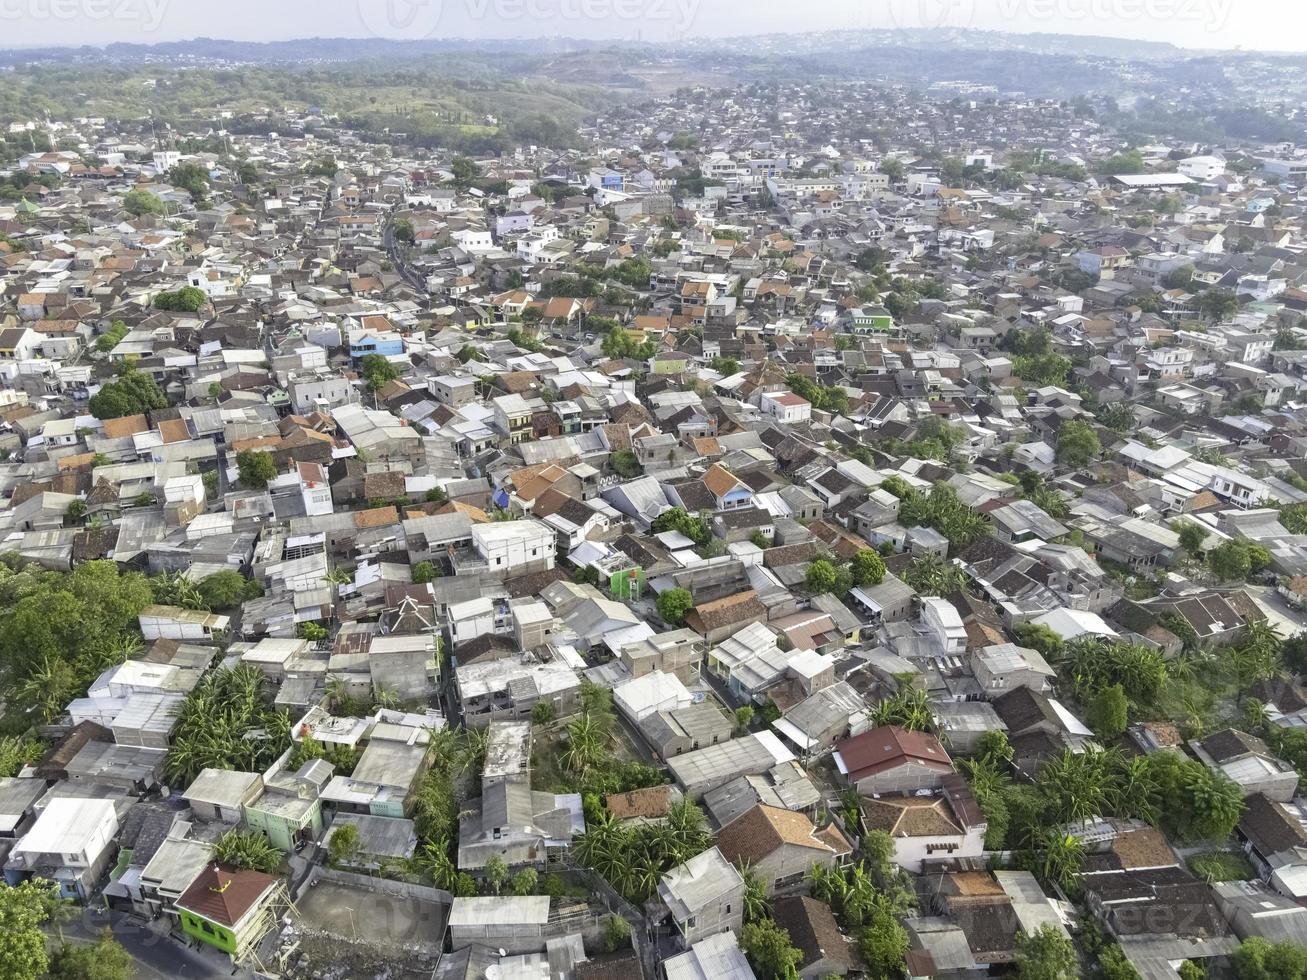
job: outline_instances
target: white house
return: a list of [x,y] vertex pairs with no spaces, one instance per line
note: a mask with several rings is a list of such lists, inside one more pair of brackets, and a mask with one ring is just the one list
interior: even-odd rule
[[811,421],[811,404],[796,394],[784,390],[784,392],[764,392],[760,398],[760,409],[763,414],[772,416],[784,423],[790,424]]
[[922,600],[921,609],[922,624],[926,626],[945,655],[950,656],[962,656],[966,651],[967,634],[960,616],[955,607],[945,599],[937,597],[927,597]]

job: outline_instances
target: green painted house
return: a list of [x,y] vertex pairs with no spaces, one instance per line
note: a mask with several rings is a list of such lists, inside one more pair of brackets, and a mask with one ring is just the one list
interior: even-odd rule
[[227,953],[236,962],[241,961],[275,924],[280,911],[287,903],[284,881],[279,878],[253,870],[228,868],[218,864],[210,864],[177,900],[175,905],[184,933]]
[[879,307],[864,306],[852,310],[850,315],[853,330],[857,333],[888,333],[894,331],[894,323],[892,315],[886,310]]
[[320,801],[316,798],[305,798],[281,792],[267,792],[252,804],[247,804],[244,808],[245,825],[264,834],[272,845],[282,851],[288,853],[294,850],[297,844],[305,840],[316,840],[321,834],[323,825]]

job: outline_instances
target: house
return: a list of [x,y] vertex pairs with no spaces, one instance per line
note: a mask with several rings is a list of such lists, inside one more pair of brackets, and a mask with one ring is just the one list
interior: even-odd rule
[[717,848],[726,859],[737,866],[749,868],[764,884],[769,894],[783,893],[802,886],[814,865],[830,869],[846,863],[852,852],[852,844],[834,824],[819,828],[802,812],[759,804],[721,829],[717,838]]
[[812,407],[810,403],[797,394],[787,392],[765,392],[760,395],[759,408],[764,415],[769,415],[784,424],[797,424],[810,422]]
[[1017,687],[1025,687],[1040,693],[1046,693],[1052,689],[1056,680],[1056,672],[1038,651],[1011,643],[1004,643],[977,648],[970,653],[971,668],[977,682],[990,698],[996,697],[1007,691]]
[[567,847],[575,836],[585,831],[580,794],[556,794],[531,791],[529,775],[495,780],[484,786],[481,798],[468,804],[459,821],[458,867],[475,875],[483,871],[490,860],[496,856],[511,869],[531,867],[544,871],[550,848],[557,850]]
[[689,948],[702,940],[721,933],[739,932],[743,924],[745,880],[718,848],[713,847],[666,872],[659,881],[657,895],[683,947]]
[[762,731],[708,746],[667,759],[667,765],[687,796],[697,800],[707,792],[740,776],[761,774],[780,764],[794,761],[794,756],[772,732]]
[[239,824],[243,817],[243,808],[257,799],[263,792],[263,779],[259,774],[208,768],[200,772],[183,793],[183,797],[191,807],[196,819],[201,822],[217,822],[234,826]]
[[48,802],[28,831],[13,844],[4,868],[6,882],[13,885],[34,877],[46,878],[57,883],[62,898],[80,901],[88,900],[99,880],[107,870],[117,849],[116,839],[120,825],[114,803],[107,799],[55,798]]
[[987,823],[963,776],[955,774],[945,778],[942,791],[939,795],[886,795],[862,800],[863,825],[867,831],[878,830],[888,833],[894,842],[893,862],[912,874],[922,874],[926,864],[932,860],[978,858],[983,855]]
[[846,782],[864,796],[878,793],[907,792],[941,789],[945,778],[953,772],[952,762],[936,737],[925,732],[912,731],[895,726],[883,726],[842,741],[835,745],[834,762]]
[[289,901],[283,880],[255,870],[228,868],[216,863],[206,867],[175,903],[183,933],[227,953],[234,964],[244,961],[267,932],[276,927],[281,910],[287,906]]
[[205,611],[184,609],[179,607],[159,605],[149,605],[139,613],[139,622],[142,635],[146,642],[159,639],[167,639],[197,642],[211,642],[226,629],[230,622],[230,617]]
[[722,932],[705,938],[695,943],[686,951],[666,959],[661,965],[666,980],[756,980],[756,976],[751,967],[745,954],[740,948],[735,932]]
[[1298,784],[1298,773],[1291,765],[1275,756],[1261,739],[1234,729],[1226,729],[1188,743],[1190,748],[1196,758],[1210,768],[1223,774],[1241,787],[1245,797],[1260,793],[1270,800],[1283,803],[1294,799]]
[[791,944],[803,954],[798,965],[798,975],[801,980],[814,980],[846,975],[862,967],[862,958],[855,942],[842,933],[829,905],[807,896],[788,896],[774,899],[772,903],[772,919],[789,934]]

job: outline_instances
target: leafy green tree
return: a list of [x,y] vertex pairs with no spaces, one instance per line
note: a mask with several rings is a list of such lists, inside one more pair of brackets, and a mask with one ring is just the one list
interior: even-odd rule
[[1201,546],[1210,533],[1203,525],[1191,520],[1183,520],[1173,523],[1172,528],[1179,536],[1181,545],[1187,553],[1193,556],[1199,556],[1201,552]]
[[310,622],[305,622],[298,625],[298,635],[302,638],[314,643],[318,643],[324,640],[328,637],[329,633],[327,629],[319,624]]
[[105,384],[88,402],[89,411],[97,418],[104,420],[140,414],[167,406],[167,397],[152,377],[132,368],[126,368],[116,380]]
[[355,860],[361,851],[362,846],[357,825],[353,823],[344,823],[333,830],[329,844],[329,858],[333,864],[350,864]]
[[1236,294],[1230,290],[1219,288],[1205,290],[1198,298],[1197,306],[1200,313],[1214,321],[1219,321],[1229,318],[1238,310],[1239,304]]
[[624,918],[618,915],[610,915],[605,920],[602,936],[602,945],[605,953],[612,953],[631,947],[631,928],[629,922]]
[[369,391],[375,394],[389,382],[400,377],[400,372],[397,366],[383,355],[372,353],[363,356],[359,362],[359,370],[365,381]]
[[167,172],[166,179],[173,186],[188,191],[197,206],[204,203],[209,189],[209,180],[208,173],[202,165],[192,162],[183,162],[174,166]]
[[474,161],[466,157],[457,156],[450,163],[450,170],[453,176],[453,183],[460,190],[467,190],[481,175],[481,169]]
[[1273,943],[1261,937],[1252,936],[1244,940],[1231,959],[1237,980],[1303,980],[1307,975],[1307,948],[1288,942]]
[[951,595],[965,587],[966,575],[959,567],[934,554],[927,554],[915,559],[904,575],[904,581],[919,595],[925,597],[934,596],[941,597]]
[[1076,980],[1080,976],[1075,947],[1067,936],[1053,926],[1048,924],[1040,926],[1034,933],[1018,937],[1016,959],[1018,980]]
[[433,581],[436,576],[436,572],[434,564],[429,561],[421,561],[411,567],[411,577],[414,584],[425,584]]
[[740,947],[745,953],[758,980],[790,980],[797,975],[797,969],[802,960],[802,953],[792,944],[788,931],[770,919],[763,918],[745,925],[740,934]]
[[1085,466],[1099,455],[1102,449],[1097,433],[1089,423],[1079,420],[1070,420],[1063,425],[1059,433],[1056,446],[1056,457],[1059,464],[1073,468],[1079,468]]
[[254,831],[231,830],[222,835],[214,845],[213,854],[214,859],[223,864],[236,868],[256,870],[269,874],[275,874],[279,872],[283,859],[282,853],[273,847],[262,834]]
[[1099,969],[1103,980],[1141,980],[1139,973],[1129,961],[1122,947],[1116,943],[1112,943],[1102,950],[1099,955]]
[[618,475],[629,479],[640,475],[642,468],[634,451],[627,449],[623,449],[611,454],[608,461],[610,468]]
[[1185,960],[1179,967],[1178,972],[1181,980],[1206,980],[1207,976],[1207,970],[1199,963],[1192,960]]
[[395,221],[393,225],[393,232],[395,240],[403,244],[412,245],[416,240],[416,235],[414,227],[411,221],[406,218],[400,218]]
[[225,570],[208,575],[198,583],[197,587],[205,608],[212,610],[223,610],[234,609],[245,601],[263,596],[263,587],[257,582],[246,578],[234,570]]
[[48,980],[131,980],[137,973],[135,961],[125,948],[115,940],[109,930],[105,928],[92,945],[65,943],[56,950],[51,958]]
[[1019,644],[1037,651],[1046,658],[1054,658],[1059,655],[1063,647],[1063,642],[1060,636],[1047,625],[1029,622],[1018,624],[1014,629],[1014,633]]
[[141,188],[136,188],[125,194],[123,203],[125,210],[134,215],[139,216],[146,214],[165,214],[165,203],[154,194]]
[[755,712],[752,706],[745,705],[735,709],[734,715],[737,731],[744,732],[748,730],[753,720]]
[[879,585],[883,582],[886,571],[885,563],[877,551],[865,549],[855,554],[852,560],[850,569],[852,574],[854,584],[858,586],[874,586]]
[[526,868],[513,875],[509,882],[509,890],[512,895],[519,896],[526,896],[536,894],[538,887],[538,872],[532,868]]
[[154,308],[165,311],[196,313],[206,306],[208,302],[208,297],[201,289],[191,286],[185,286],[177,290],[161,292],[154,297]]
[[910,947],[910,937],[892,910],[882,905],[876,905],[870,914],[867,927],[859,934],[859,947],[874,977],[889,978],[902,976],[907,954]]
[[1088,708],[1086,719],[1096,734],[1105,739],[1112,739],[1124,733],[1128,724],[1128,702],[1124,690],[1120,684],[1114,684],[1102,689],[1091,702]]
[[483,868],[483,874],[489,887],[495,895],[500,894],[503,886],[507,881],[509,876],[508,868],[503,858],[498,855],[491,855],[487,860]]
[[[1207,564],[1211,571],[1222,581],[1233,581],[1246,580],[1254,571],[1267,566],[1270,562],[1270,556],[1262,546],[1238,539],[1228,539],[1207,552]],[[1255,560],[1259,567],[1254,569]]]
[[256,450],[242,450],[237,455],[237,463],[241,485],[249,489],[260,489],[266,487],[269,482],[277,476],[276,465],[270,453]]
[[657,597],[656,606],[661,618],[670,625],[679,626],[683,624],[688,613],[693,607],[694,603],[692,594],[688,590],[681,588],[667,589]]
[[16,886],[0,888],[0,974],[8,980],[38,980],[46,975],[50,963],[45,936],[41,927],[52,915],[58,904],[58,887],[45,879],[31,879]]
[[809,590],[815,593],[833,593],[837,588],[839,576],[839,569],[830,561],[826,559],[819,559],[810,563],[806,576],[806,585]]

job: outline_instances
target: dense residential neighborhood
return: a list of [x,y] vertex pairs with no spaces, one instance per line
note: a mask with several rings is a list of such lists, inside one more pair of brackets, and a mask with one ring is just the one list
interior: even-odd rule
[[[1307,977],[1307,557],[1307,144],[1257,139],[1141,141],[1102,120],[1091,101],[780,79],[766,85],[692,88],[602,107],[572,137],[492,153],[380,140],[337,113],[288,103],[184,126],[89,115],[7,118],[0,150],[0,666],[0,924],[37,935],[35,952],[0,951],[3,977],[74,976],[77,956],[134,962],[139,976],[559,980],[871,978],[1181,980]],[[79,923],[46,954],[42,937],[71,907]]]

